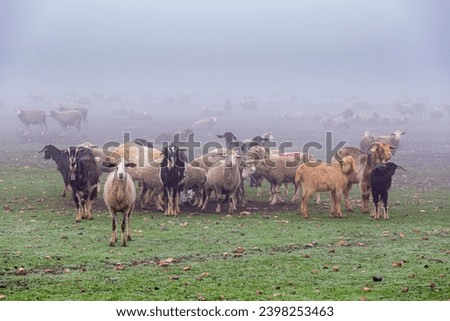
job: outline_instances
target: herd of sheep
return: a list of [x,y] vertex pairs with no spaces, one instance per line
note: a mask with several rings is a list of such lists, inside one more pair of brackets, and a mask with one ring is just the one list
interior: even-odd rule
[[[330,192],[330,212],[332,217],[342,217],[341,200],[343,195],[346,211],[354,211],[348,195],[353,184],[358,184],[362,196],[361,212],[369,213],[369,199],[372,193],[374,205],[372,216],[379,219],[379,201],[383,202],[385,219],[389,218],[387,210],[387,196],[395,170],[399,166],[389,161],[397,148],[404,132],[396,131],[390,135],[380,136],[365,133],[361,140],[361,147],[344,147],[337,151],[331,162],[325,163],[306,153],[282,153],[267,146],[272,137],[269,133],[240,142],[233,133],[227,132],[216,137],[225,139],[225,148],[212,148],[205,154],[189,160],[184,150],[167,141],[162,150],[153,148],[153,144],[141,139],[107,148],[101,148],[89,143],[62,149],[49,144],[43,148],[44,158],[54,160],[64,182],[64,189],[60,196],[65,196],[67,190],[71,190],[77,210],[77,223],[84,219],[92,219],[91,207],[100,189],[100,177],[103,172],[108,173],[103,189],[103,199],[112,217],[113,229],[110,243],[112,247],[116,241],[117,212],[123,212],[122,227],[122,245],[126,246],[131,237],[129,220],[138,200],[141,209],[149,209],[153,206],[167,215],[179,215],[184,206],[191,206],[207,212],[211,197],[215,198],[216,205],[215,212],[222,213],[222,200],[228,202],[228,213],[233,214],[238,207],[246,204],[245,181],[251,179],[257,187],[264,179],[269,183],[270,205],[284,202],[288,185],[294,185],[292,203],[301,198],[300,214],[309,219],[307,202],[315,192],[320,203],[320,193]],[[283,197],[279,191],[282,185],[286,187]],[[135,181],[140,191],[136,192]]]

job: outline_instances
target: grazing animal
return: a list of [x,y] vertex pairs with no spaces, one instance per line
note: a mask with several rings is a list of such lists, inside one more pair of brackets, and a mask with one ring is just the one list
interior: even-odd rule
[[180,184],[186,194],[190,189],[194,194],[194,201],[193,206],[197,206],[201,207],[203,204],[204,185],[206,181],[206,173],[207,173],[205,169],[199,167],[195,167],[187,162],[185,169],[184,176]]
[[165,214],[171,216],[175,216],[181,213],[180,204],[179,200],[180,196],[181,187],[180,183],[184,176],[185,166],[187,158],[183,150],[172,144],[162,149],[161,153],[163,158],[160,164],[160,175],[164,188],[164,192]]
[[116,229],[117,225],[117,212],[122,212],[122,222],[121,226],[122,234],[122,246],[127,247],[127,241],[131,241],[131,231],[130,218],[135,205],[136,197],[136,190],[132,178],[127,172],[127,168],[132,167],[136,167],[136,163],[126,162],[122,159],[119,163],[111,163],[107,166],[115,167],[115,170],[108,175],[104,187],[103,198],[106,205],[112,218],[112,233],[109,245],[114,247],[117,235]]
[[384,163],[390,160],[392,155],[390,145],[382,142],[376,142],[371,144],[367,153],[355,147],[344,147],[337,152],[334,158],[340,160],[346,156],[352,156],[356,163],[357,169],[350,177],[347,188],[344,191],[344,195],[347,212],[352,212],[353,210],[349,197],[350,190],[353,184],[359,184],[362,197],[362,213],[369,213],[370,183],[370,173],[374,165],[380,163]]
[[77,209],[76,222],[81,222],[81,219],[93,219],[91,210],[93,201],[97,196],[100,173],[98,166],[93,153],[89,148],[70,146],[66,151],[69,161],[69,180],[72,191],[72,195]]
[[240,104],[243,109],[256,110],[258,105],[258,101],[255,98],[251,97],[246,97],[242,99],[241,98]]
[[399,147],[400,140],[405,133],[405,132],[399,130],[395,130],[392,134],[383,136],[371,134],[367,131],[365,132],[363,137],[361,138],[360,145],[361,150],[366,151],[368,150],[370,145],[375,142],[383,142],[390,145],[391,146],[391,150],[392,156],[394,156],[396,151]]
[[62,105],[58,108],[56,108],[60,111],[63,111],[76,110],[80,112],[82,117],[82,120],[83,124],[87,125],[88,123],[87,117],[88,111],[89,110],[85,107],[70,107],[72,108],[65,107]]
[[212,128],[215,124],[217,120],[217,117],[210,117],[212,118],[202,119],[197,121],[193,123],[193,128],[199,130],[204,130],[206,131],[212,129]]
[[225,194],[229,202],[229,214],[232,214],[236,210],[237,196],[238,189],[241,185],[241,176],[239,163],[239,159],[242,156],[237,155],[235,151],[228,149],[225,155],[218,155],[219,158],[224,158],[218,165],[210,168],[206,175],[205,192],[206,196],[202,208],[203,212],[206,210],[210,197],[212,191],[214,190],[217,202],[216,213],[220,214],[221,210],[222,194]]
[[370,180],[373,202],[375,207],[373,211],[372,215],[375,219],[379,219],[379,208],[378,204],[380,201],[380,198],[383,203],[384,217],[385,220],[389,219],[389,216],[387,208],[388,200],[388,190],[391,188],[392,178],[397,168],[407,171],[404,168],[392,162],[386,162],[388,163],[378,164],[374,166],[370,174]]
[[[275,154],[264,148],[259,146],[256,146],[249,149],[245,155],[253,159],[255,167],[255,173],[252,175],[260,182],[264,177],[270,184],[270,204],[274,205],[279,201],[284,203],[284,199],[279,195],[279,189],[282,184],[286,186],[290,183],[294,184],[295,175],[298,167],[304,163],[315,160],[312,155],[306,154],[299,154],[292,156],[286,156]],[[296,188],[292,199],[295,201],[298,192]]]
[[355,161],[352,156],[347,156],[338,162],[328,163],[323,163],[317,166],[311,166],[307,164],[303,164],[296,169],[295,180],[295,184],[298,189],[301,184],[302,196],[300,211],[303,215],[305,219],[309,219],[307,204],[310,197],[314,192],[323,192],[330,191],[332,203],[330,209],[331,217],[342,217],[341,202],[342,193],[347,186],[349,181],[349,175],[357,172]]
[[67,190],[70,190],[69,167],[69,160],[68,155],[65,150],[61,150],[53,145],[49,144],[45,145],[43,149],[39,151],[39,153],[44,152],[44,159],[48,160],[51,159],[57,164],[57,169],[62,176],[64,183],[64,189],[59,196],[65,197]]
[[52,110],[49,115],[55,119],[60,125],[62,129],[62,133],[61,134],[62,136],[66,134],[67,128],[67,127],[72,126],[74,126],[80,134],[81,128],[81,123],[82,117],[81,113],[77,110],[60,111]]
[[[160,175],[160,168],[152,165],[145,165],[147,166],[133,168],[129,169],[130,174],[132,175],[133,179],[138,180],[141,186],[140,201],[141,205],[141,209],[150,209],[150,203],[152,199],[156,207],[159,211],[164,212],[162,205],[162,201],[161,194],[163,192],[164,188]],[[161,160],[156,160],[157,163]]]
[[24,132],[24,136],[29,134],[29,129],[30,125],[39,125],[41,128],[41,135],[42,135],[47,132],[46,115],[45,111],[33,109],[35,110],[29,110],[17,109],[15,110],[20,120],[26,127]]

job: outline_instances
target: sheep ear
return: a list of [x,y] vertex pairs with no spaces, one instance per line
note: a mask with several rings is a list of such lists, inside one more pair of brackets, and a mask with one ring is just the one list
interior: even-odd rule
[[215,135],[219,138],[223,138],[225,136],[221,135]]
[[129,162],[131,163],[127,163],[126,162],[125,167],[129,167],[134,168],[137,166],[135,163]]

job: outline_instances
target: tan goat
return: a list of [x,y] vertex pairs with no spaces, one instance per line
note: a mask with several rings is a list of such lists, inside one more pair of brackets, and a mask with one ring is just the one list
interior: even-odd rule
[[331,217],[342,217],[341,202],[341,197],[344,190],[347,187],[350,175],[357,172],[355,161],[352,156],[346,156],[340,162],[325,163],[315,166],[311,166],[311,164],[303,164],[297,168],[295,179],[295,183],[297,190],[301,184],[302,196],[300,211],[303,215],[305,219],[309,219],[307,203],[311,195],[316,192],[325,192],[329,191],[331,194],[331,200],[332,204],[330,209]]

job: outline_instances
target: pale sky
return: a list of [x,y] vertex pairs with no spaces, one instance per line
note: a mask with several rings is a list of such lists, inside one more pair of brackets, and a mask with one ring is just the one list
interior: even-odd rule
[[241,0],[164,0],[160,1],[152,0],[0,0],[0,91],[22,91],[83,90],[91,92],[101,90],[145,91],[194,90],[302,91],[331,92],[337,90],[387,92],[415,92],[423,90],[424,94],[449,92],[450,86],[450,1],[380,0],[376,1],[300,0],[281,1]]

